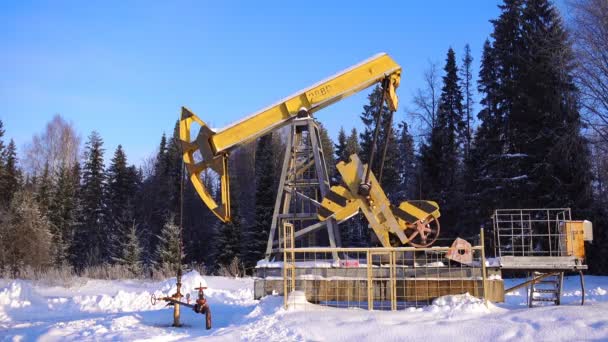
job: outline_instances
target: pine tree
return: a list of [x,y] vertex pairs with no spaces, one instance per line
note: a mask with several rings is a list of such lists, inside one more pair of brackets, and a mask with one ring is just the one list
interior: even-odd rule
[[[254,223],[245,234],[243,240],[243,261],[246,267],[254,267],[258,260],[264,257],[265,250],[268,238],[269,229],[271,225],[276,195],[276,191],[274,186],[276,175],[274,162],[275,158],[273,146],[273,134],[270,133],[258,139],[255,154],[255,219]],[[230,230],[222,232],[230,236],[226,238],[226,241],[231,240]],[[221,259],[225,261],[226,257]]]
[[181,250],[181,238],[180,227],[174,223],[175,221],[175,216],[170,216],[166,221],[158,238],[159,243],[157,244],[156,253],[156,264],[166,269],[177,269],[184,257],[184,253]]
[[82,208],[79,213],[79,222],[75,236],[75,242],[72,253],[74,258],[74,264],[78,267],[101,264],[110,260],[109,249],[110,240],[106,230],[106,222],[107,212],[104,200],[106,188],[103,158],[103,140],[97,132],[93,131],[90,135],[86,144],[85,151],[85,160],[82,172],[82,184],[79,195]]

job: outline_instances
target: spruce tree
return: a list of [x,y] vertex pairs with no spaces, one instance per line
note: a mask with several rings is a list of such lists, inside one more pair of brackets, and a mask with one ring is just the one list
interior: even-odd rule
[[320,137],[322,148],[323,155],[327,170],[328,176],[330,183],[333,183],[332,180],[335,176],[336,170],[336,160],[334,154],[334,144],[324,126],[319,122],[317,123],[319,130]]
[[46,163],[41,177],[39,180],[38,187],[36,193],[36,199],[43,214],[48,215],[48,212],[51,201],[51,193],[53,186],[53,181],[50,172],[48,163]]
[[[341,230],[342,245],[346,247],[365,247],[369,245],[370,239],[369,230],[366,220],[361,213],[359,213],[339,226]],[[359,144],[359,135],[356,128],[352,128],[350,134],[346,139],[344,149],[342,154],[345,162],[348,162],[351,155],[355,154],[359,155],[361,152],[361,148]]]
[[[349,162],[351,154],[355,154],[359,155],[360,151],[360,148],[358,140],[358,134],[355,128],[352,129],[350,135],[346,136],[345,130],[341,127],[338,138],[338,144],[335,145],[336,152],[335,153],[337,161],[335,162]],[[335,174],[336,183],[341,183],[341,176],[337,171]],[[345,239],[348,240],[348,235]],[[345,234],[349,234],[346,231]]]
[[167,173],[167,177],[166,184],[168,196],[166,199],[169,213],[176,216],[178,221],[180,218],[180,207],[179,203],[180,199],[180,181],[182,166],[182,154],[180,145],[179,130],[179,121],[177,121],[174,126],[173,134],[168,144],[165,156],[165,161]]
[[165,135],[163,132],[159,147],[159,151],[156,158],[154,173],[149,182],[150,183],[148,196],[148,200],[150,203],[150,209],[146,210],[151,213],[149,222],[151,227],[151,234],[155,236],[159,234],[162,229],[167,217],[171,215],[168,209],[169,187],[168,189],[169,179],[169,172],[167,160],[167,140]]
[[423,174],[422,181],[423,196],[428,199],[437,201],[442,211],[442,226],[447,228],[442,230],[454,235],[458,233],[456,225],[462,203],[461,175],[460,170],[461,165],[459,156],[461,152],[459,141],[460,132],[463,126],[462,115],[462,96],[459,85],[458,71],[454,51],[450,48],[447,54],[443,84],[436,124],[432,130],[428,144],[421,148],[421,165]]
[[106,188],[103,155],[104,151],[102,138],[97,132],[93,131],[90,135],[85,147],[85,153],[84,164],[82,172],[82,185],[80,191],[80,201],[82,207],[79,214],[77,231],[75,233],[75,242],[72,253],[74,258],[74,262],[77,267],[81,267],[100,264],[110,260],[109,249],[110,240],[106,228],[107,212],[104,200]]
[[[400,165],[404,156],[400,153],[398,131],[392,122],[388,131],[385,126],[381,132],[380,140],[382,141],[382,145],[378,146],[379,157],[377,161],[378,164],[377,169],[377,177],[380,183],[390,200],[395,201],[400,192],[399,187],[401,183],[400,173]],[[388,146],[386,146],[386,151],[384,151],[387,140],[388,138]]]
[[[2,120],[0,120],[0,160],[2,160],[2,158],[4,155],[5,146],[4,144],[3,137],[5,133],[4,125]],[[4,161],[0,162],[0,167],[3,166],[3,162]]]
[[335,157],[338,161],[342,161],[347,162],[348,160],[348,156],[346,155],[346,151],[347,137],[344,129],[341,125],[338,136],[338,142],[335,146]]
[[414,150],[414,144],[412,135],[410,134],[408,124],[403,120],[399,125],[398,151],[399,157],[398,171],[400,183],[399,184],[398,201],[415,198],[416,161]]
[[76,222],[77,193],[79,181],[73,179],[74,175],[73,170],[61,164],[58,172],[56,185],[54,187],[51,196],[52,199],[49,208],[49,218],[53,232],[53,256],[55,265],[62,265],[68,261],[68,252],[72,242],[72,230]]
[[482,110],[479,114],[481,123],[477,133],[471,162],[474,178],[471,194],[478,198],[482,211],[479,217],[488,217],[492,209],[519,207],[572,207],[575,213],[587,214],[590,201],[590,179],[588,155],[586,143],[581,134],[581,122],[578,110],[578,94],[572,78],[573,59],[568,39],[556,9],[547,0],[504,0],[499,18],[494,21],[493,43],[485,43],[478,89],[483,95]]
[[[276,195],[275,178],[277,177],[274,162],[275,158],[273,146],[273,134],[270,133],[258,139],[255,154],[255,220],[253,225],[249,227],[243,238],[243,261],[247,267],[253,267],[264,255],[273,214]],[[222,236],[227,235],[224,241],[228,242],[232,238],[231,231],[227,230],[230,227],[223,227]],[[226,257],[221,256],[222,261],[226,261]]]
[[[142,248],[140,243],[136,224],[132,223],[126,235],[122,241],[120,246],[121,248],[120,256],[114,258],[114,261],[122,265],[126,266],[133,275],[139,275],[142,270]],[[161,252],[160,255],[166,256],[166,254]],[[168,258],[164,260],[170,259]]]
[[127,159],[121,145],[118,145],[113,158],[107,172],[107,189],[106,193],[107,197],[105,201],[107,206],[108,212],[107,220],[108,234],[110,234],[110,255],[114,257],[119,257],[122,253],[122,246],[127,239],[133,224],[134,216],[135,197],[137,190],[137,176],[134,168],[127,165]]
[[[369,162],[368,158],[369,158],[372,148],[373,138],[376,122],[378,110],[378,104],[381,99],[382,94],[381,91],[381,87],[376,86],[368,96],[368,103],[363,106],[363,111],[360,117],[364,126],[363,132],[360,133],[360,140],[361,154],[360,158],[363,163],[368,164]],[[378,166],[377,163],[373,163],[372,171],[377,174],[376,170]],[[384,104],[381,109],[383,113],[389,110]],[[384,146],[379,140],[376,146]]]
[[[21,181],[21,172],[17,165],[18,160],[17,155],[16,146],[13,140],[11,139],[7,148],[2,151],[3,152],[0,158],[0,206],[8,207],[14,195],[20,187]],[[3,132],[0,128],[0,132]]]
[[[171,216],[175,217],[176,222],[180,222],[180,209],[179,204],[180,198],[181,156],[181,149],[179,145],[179,122],[174,127],[173,135],[169,140],[163,132],[159,147],[159,151],[155,160],[154,175],[145,183],[145,189],[142,189],[142,195],[145,196],[143,205],[145,209],[139,210],[147,215],[145,227],[147,227],[152,237],[159,235],[166,218]],[[153,247],[157,241],[153,241],[151,243]]]
[[467,159],[470,151],[472,139],[472,133],[473,107],[474,102],[473,99],[473,83],[472,64],[473,60],[469,44],[465,44],[465,49],[464,56],[462,60],[461,75],[461,88],[464,96],[463,113],[464,128],[462,134],[464,141],[464,158]]
[[524,153],[530,155],[529,164],[518,176],[527,174],[532,184],[537,185],[532,189],[539,201],[550,207],[568,206],[573,208],[576,214],[589,214],[591,181],[589,155],[586,142],[581,133],[581,120],[579,110],[578,93],[573,80],[573,54],[567,34],[557,11],[547,0],[528,0],[522,12],[522,44],[527,48],[523,50],[521,65],[521,93],[519,98],[522,102],[520,109],[510,114],[511,138],[510,145],[515,153]]
[[[214,251],[213,256],[215,266],[228,265],[236,258],[242,259],[242,219],[240,215],[240,210],[233,194],[238,194],[238,189],[231,189],[231,202],[232,206],[231,210],[232,218],[230,222],[226,222],[224,223],[218,222],[214,230]],[[264,228],[268,230],[269,226]]]
[[476,131],[469,158],[465,160],[465,168],[466,172],[465,183],[467,201],[465,202],[468,208],[463,213],[464,223],[469,227],[477,227],[489,218],[493,209],[500,208],[499,200],[501,196],[502,186],[496,183],[497,179],[501,178],[504,168],[499,161],[505,147],[505,117],[503,111],[498,109],[498,93],[499,87],[498,64],[496,52],[488,39],[484,44],[478,82],[478,91],[482,96],[480,103],[482,108],[478,114],[480,124]]
[[[167,219],[159,236],[157,237],[159,242],[156,249],[156,264],[166,269],[177,269],[184,257],[183,250],[180,254],[181,244],[181,240],[180,227],[174,223],[175,221],[175,217],[170,215]],[[181,259],[179,258],[181,253]]]
[[5,148],[3,138],[5,131],[3,127],[3,123],[0,119],[0,210],[8,207],[10,200],[7,200],[5,192],[6,192],[5,187],[6,187],[5,182],[6,173],[5,158]]
[[346,161],[350,160],[349,159],[350,155],[355,154],[359,155],[361,152],[361,147],[359,143],[359,138],[356,128],[352,128],[351,132],[347,139],[346,140],[346,146],[344,152],[345,157],[346,155]]
[[53,200],[53,190],[55,186],[53,181],[54,177],[50,173],[49,164],[45,163],[42,175],[38,180],[37,186],[35,190],[35,198],[38,204],[38,208],[42,214],[49,219],[49,229],[52,235],[51,254],[52,259],[55,265],[61,265],[65,259],[66,254],[65,245],[63,241],[61,233],[58,231],[58,227],[54,223],[54,219],[57,214],[53,211],[57,209]]
[[[376,146],[376,150],[372,166],[372,171],[376,178],[380,177],[381,164],[383,157],[384,147],[388,140],[388,146],[384,164],[382,170],[383,175],[380,183],[390,199],[396,191],[399,181],[398,174],[399,154],[398,156],[397,138],[394,125],[386,125],[391,114],[385,102],[381,107],[381,125]],[[379,102],[382,98],[382,92],[381,87],[376,86],[368,97],[369,103],[363,106],[363,112],[360,117],[364,125],[364,129],[360,136],[360,141],[361,153],[360,158],[363,163],[368,164],[372,148],[373,138],[375,128]]]

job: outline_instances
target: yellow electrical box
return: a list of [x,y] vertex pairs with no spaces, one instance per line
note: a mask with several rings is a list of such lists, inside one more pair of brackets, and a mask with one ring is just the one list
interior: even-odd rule
[[585,250],[584,241],[592,241],[592,225],[590,221],[584,220],[586,221],[565,221],[565,232],[566,248],[566,252],[568,256],[575,256],[576,258],[585,259]]

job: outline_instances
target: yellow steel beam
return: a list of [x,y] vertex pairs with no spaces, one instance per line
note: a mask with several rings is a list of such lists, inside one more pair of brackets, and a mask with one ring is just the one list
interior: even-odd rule
[[399,86],[401,71],[401,67],[390,57],[386,54],[382,53],[339,73],[308,88],[302,90],[229,126],[220,130],[211,137],[211,143],[214,153],[222,152],[232,147],[257,138],[288,123],[302,108],[312,113],[381,81],[386,77],[390,77],[391,81],[389,87],[387,96],[389,104],[392,110],[397,110],[398,100],[394,90]]

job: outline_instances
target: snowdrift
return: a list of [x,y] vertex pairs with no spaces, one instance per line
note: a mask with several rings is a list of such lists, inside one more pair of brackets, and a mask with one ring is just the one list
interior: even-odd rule
[[287,298],[292,305],[287,310],[283,308],[283,297],[268,296],[258,301],[253,299],[253,280],[202,276],[194,271],[182,276],[183,292],[196,295],[195,288],[201,285],[209,287],[206,291],[213,315],[213,330],[207,331],[204,327],[203,317],[188,310],[183,310],[184,329],[170,327],[172,318],[171,309],[162,304],[152,305],[149,298],[153,294],[160,296],[171,294],[176,290],[174,278],[159,282],[143,281],[111,281],[89,280],[74,288],[52,287],[21,280],[0,281],[0,339],[12,339],[57,341],[72,340],[183,340],[201,337],[214,340],[245,340],[268,341],[303,340],[432,340],[440,339],[459,340],[565,340],[608,339],[608,277],[586,277],[588,304],[583,307],[577,305],[580,293],[576,277],[566,280],[563,301],[565,305],[527,309],[524,290],[509,296],[506,304],[486,305],[480,300],[467,294],[437,298],[432,305],[422,308],[412,308],[395,312],[329,308],[308,303],[303,293],[296,291]]

